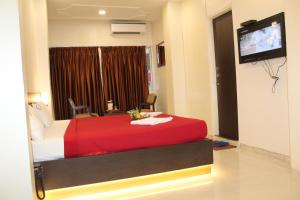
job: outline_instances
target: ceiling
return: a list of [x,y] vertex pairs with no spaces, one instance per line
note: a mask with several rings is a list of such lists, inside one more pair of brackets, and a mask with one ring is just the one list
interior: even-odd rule
[[[152,21],[156,19],[160,16],[161,10],[163,6],[168,0],[48,0],[48,13],[49,19],[77,19],[100,20],[135,20]],[[100,16],[97,12],[101,9],[106,10],[107,14],[104,16]]]

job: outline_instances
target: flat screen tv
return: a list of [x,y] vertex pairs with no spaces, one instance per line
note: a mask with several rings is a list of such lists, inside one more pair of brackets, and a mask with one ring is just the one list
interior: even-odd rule
[[248,26],[241,28],[237,30],[238,36],[239,58],[240,64],[244,63],[253,62],[275,58],[280,57],[286,57],[286,47],[285,24],[284,13],[280,13],[270,17],[254,23]]

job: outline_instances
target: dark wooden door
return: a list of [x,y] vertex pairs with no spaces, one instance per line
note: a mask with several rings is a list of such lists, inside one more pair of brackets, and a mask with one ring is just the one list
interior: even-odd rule
[[214,37],[215,53],[216,69],[217,91],[218,103],[219,125],[219,135],[222,137],[235,140],[238,140],[238,118],[237,103],[236,80],[235,61],[234,46],[233,25],[232,16],[232,12],[229,12],[213,20]]

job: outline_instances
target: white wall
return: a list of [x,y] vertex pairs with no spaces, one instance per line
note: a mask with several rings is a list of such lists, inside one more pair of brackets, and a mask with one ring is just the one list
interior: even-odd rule
[[115,35],[111,34],[110,23],[109,21],[91,20],[49,20],[49,47],[63,47],[86,46],[136,46],[145,45],[149,46],[152,45],[151,34],[151,25],[147,24],[147,29],[146,33],[138,35],[134,34],[135,35]]
[[[290,155],[288,94],[287,75],[287,67],[282,68],[280,72],[280,80],[277,85],[276,93],[272,93],[272,88],[273,80],[270,79],[262,67],[262,63],[258,63],[257,65],[247,64],[240,65],[238,59],[238,51],[236,47],[236,63],[239,121],[239,126],[240,142],[248,145],[257,147],[285,155]],[[176,15],[181,16],[182,30],[184,49],[183,53],[185,61],[184,65],[185,79],[185,83],[181,80],[181,84],[186,84],[186,96],[188,108],[187,115],[195,117],[204,118],[212,127],[212,131],[215,131],[217,126],[215,110],[210,109],[210,103],[216,105],[210,98],[210,89],[209,88],[212,83],[209,77],[213,72],[209,72],[209,66],[211,62],[213,66],[212,60],[207,58],[211,56],[207,52],[213,53],[213,43],[207,44],[211,37],[212,32],[211,27],[211,23],[206,22],[205,11],[201,12],[204,8],[205,2],[200,0],[184,0],[181,5],[181,12]],[[258,0],[249,1],[245,0],[215,0],[207,2],[206,16],[211,20],[215,17],[227,12],[232,6],[234,28],[235,44],[237,40],[236,31],[240,26],[240,23],[250,19],[262,19],[280,12],[284,10],[284,0],[266,0],[262,2]],[[270,61],[275,67],[284,62],[284,59],[274,59]],[[169,67],[172,67],[173,80],[177,73],[184,73],[173,67],[171,62]],[[173,83],[174,91],[185,91],[177,88]],[[174,94],[174,107],[176,107],[175,98]],[[177,32],[182,32],[177,26]],[[201,103],[207,107],[201,107]],[[214,121],[209,123],[213,117]],[[166,24],[163,29],[166,31]],[[168,23],[172,26],[172,21]],[[181,46],[176,44],[177,48]]]
[[230,10],[231,10],[232,4],[232,0],[206,0],[206,12],[208,17],[210,18],[214,18],[220,15],[225,13]]
[[[289,143],[289,127],[288,114],[287,81],[287,66],[283,67],[280,72],[280,79],[278,83],[276,93],[273,94],[271,90],[273,82],[269,77],[262,67],[262,63],[260,61],[257,65],[247,64],[239,64],[238,56],[237,39],[236,30],[240,27],[240,23],[251,19],[255,19],[259,20],[265,18],[283,11],[283,0],[250,0],[233,0],[232,3],[233,18],[235,41],[236,70],[237,82],[238,109],[239,121],[239,129],[240,141],[241,143],[257,147],[285,155],[289,155],[290,148]],[[276,66],[282,63],[284,59],[279,59],[273,60],[270,62],[275,66]]]
[[159,103],[163,111],[167,111],[169,113],[178,115],[203,119],[207,122],[209,129],[209,133],[211,133],[211,109],[210,84],[208,54],[208,48],[207,19],[205,16],[205,6],[201,1],[195,0],[187,0],[182,2],[168,2],[165,6],[162,12],[162,17],[153,23],[153,31],[152,35],[154,44],[164,41],[166,54],[166,66],[155,70],[157,84],[157,91],[163,97]]
[[208,21],[205,12],[205,6],[202,1],[198,0],[186,0],[182,2],[181,8],[182,16],[181,20],[182,24],[184,49],[184,62],[186,77],[186,82],[187,104],[188,116],[195,118],[204,119],[208,125],[210,135],[212,132],[212,126],[211,93],[209,64],[208,47]]
[[19,19],[19,5],[17,0],[2,0],[0,4],[0,23],[1,31],[0,44],[0,90],[1,94],[0,103],[2,105],[0,119],[0,133],[1,137],[0,144],[1,163],[0,168],[0,199],[7,200],[33,199],[33,186],[32,177],[33,179],[32,163],[28,135],[26,118],[25,95],[22,64]]
[[152,30],[152,49],[154,78],[154,92],[156,92],[158,96],[156,106],[158,108],[156,109],[165,113],[168,113],[168,105],[170,105],[168,102],[172,100],[172,99],[173,98],[168,96],[168,91],[170,87],[168,84],[172,84],[172,82],[171,81],[167,81],[169,72],[169,68],[165,66],[161,67],[157,67],[156,45],[164,41],[163,21],[162,17],[159,17],[156,21],[151,24]]
[[165,46],[166,64],[170,71],[173,91],[170,87],[170,90],[172,90],[172,95],[170,92],[169,96],[173,96],[173,109],[174,114],[181,116],[188,116],[187,110],[186,77],[186,73],[184,63],[184,55],[183,36],[181,20],[181,4],[176,2],[168,2],[163,10],[163,20],[164,38]]
[[300,117],[300,81],[299,77],[300,73],[300,62],[299,58],[300,46],[300,42],[299,38],[300,32],[300,21],[299,23],[300,15],[299,9],[300,7],[300,0],[285,0],[286,18],[287,37],[288,69],[288,77],[289,99],[289,109],[290,115],[289,114],[290,123],[290,134],[291,156],[291,163],[293,168],[300,170]]
[[[203,119],[208,123],[209,134],[212,134],[212,113],[210,76],[208,47],[209,49],[208,34],[208,21],[205,14],[205,4],[200,0],[186,0],[181,2],[168,2],[165,6],[162,13],[162,18],[153,23],[153,41],[157,43],[162,38],[164,39],[166,52],[166,66],[156,70],[156,76],[159,87],[158,92],[164,93],[164,99],[159,102],[162,107],[168,107],[168,113],[173,113],[177,115]],[[157,36],[162,28],[163,35]]]
[[49,97],[48,102],[49,100],[48,108],[51,114],[52,112],[52,103],[51,94],[50,77],[49,62],[48,39],[48,30],[47,7],[47,0],[28,0],[23,4],[22,15],[23,39],[22,44],[23,42],[24,65],[26,76],[26,81],[28,92],[46,92]]
[[[257,65],[247,64],[240,65],[238,58],[237,40],[236,31],[240,26],[240,23],[251,19],[255,19],[259,20],[265,18],[283,11],[283,0],[254,0],[250,1],[246,0],[215,0],[211,1],[207,1],[207,15],[211,20],[227,11],[232,7],[233,16],[236,65],[237,87],[238,108],[239,122],[239,134],[241,143],[260,148],[285,155],[289,155],[290,148],[289,143],[288,99],[287,96],[287,67],[282,68],[280,72],[280,80],[278,83],[276,93],[272,93],[272,88],[273,80],[270,79],[262,67],[262,63],[258,63]],[[281,64],[283,59],[270,60],[274,66]]]

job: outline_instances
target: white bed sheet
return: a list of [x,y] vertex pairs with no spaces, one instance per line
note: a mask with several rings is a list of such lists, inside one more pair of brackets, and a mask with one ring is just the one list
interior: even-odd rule
[[44,129],[44,139],[39,141],[32,141],[33,156],[34,162],[48,161],[51,160],[63,159],[64,157],[64,135],[70,121],[71,120],[63,120],[59,121],[54,121],[50,127]]

